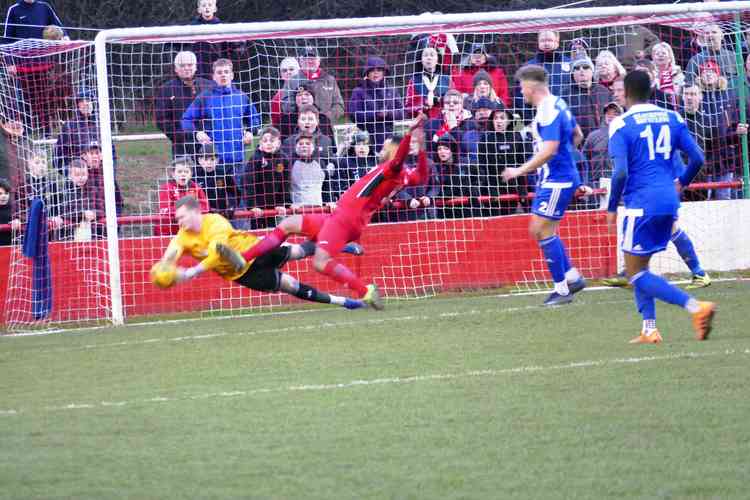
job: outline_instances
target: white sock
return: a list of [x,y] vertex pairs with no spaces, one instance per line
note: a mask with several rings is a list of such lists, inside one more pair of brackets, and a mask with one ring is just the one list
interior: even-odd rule
[[694,298],[692,296],[688,301],[685,306],[685,308],[689,313],[694,314],[700,311],[700,305],[698,301]]
[[566,270],[565,277],[567,282],[573,282],[578,281],[581,277],[581,275],[579,271],[575,267],[571,267],[567,272]]
[[345,303],[346,298],[345,297],[329,294],[330,299],[330,303],[333,304],[343,306]]
[[562,282],[556,282],[554,285],[554,290],[560,295],[567,295],[569,294],[569,290],[567,281],[563,280]]
[[656,331],[656,320],[654,319],[652,320],[644,320],[643,323],[643,330],[646,334],[647,335],[651,334],[655,329]]

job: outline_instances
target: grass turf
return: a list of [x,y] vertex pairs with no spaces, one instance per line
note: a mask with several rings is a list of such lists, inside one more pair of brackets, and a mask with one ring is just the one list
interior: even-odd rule
[[733,281],[698,291],[698,296],[721,304],[716,327],[709,342],[694,342],[687,314],[676,308],[659,305],[659,325],[666,342],[658,346],[632,346],[626,343],[641,327],[629,291],[583,292],[570,307],[550,309],[538,307],[542,296],[440,298],[391,303],[384,313],[332,309],[226,320],[206,320],[0,339],[0,498],[375,498],[640,498],[719,499],[745,498],[750,471],[747,384],[750,349],[746,323],[750,283]]

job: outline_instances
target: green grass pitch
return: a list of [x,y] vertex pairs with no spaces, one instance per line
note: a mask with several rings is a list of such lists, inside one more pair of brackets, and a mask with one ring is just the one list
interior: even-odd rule
[[659,304],[659,327],[666,342],[657,346],[628,345],[641,326],[628,290],[583,292],[571,306],[548,309],[539,306],[543,296],[463,296],[392,302],[384,312],[331,309],[70,332],[41,336],[0,338],[0,498],[150,499],[195,498],[324,499],[636,499],[746,499],[750,474],[750,337],[748,333],[749,281],[719,282],[697,294],[720,305],[713,336],[706,342],[694,341],[688,316],[680,309]]

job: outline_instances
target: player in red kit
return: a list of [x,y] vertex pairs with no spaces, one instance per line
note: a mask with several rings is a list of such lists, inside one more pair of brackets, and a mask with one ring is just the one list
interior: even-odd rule
[[[385,160],[352,185],[340,198],[332,214],[318,214],[294,215],[286,218],[268,235],[259,243],[241,255],[232,249],[221,245],[217,246],[217,251],[239,269],[245,263],[278,247],[292,234],[303,234],[317,243],[314,259],[314,266],[317,271],[350,288],[357,296],[376,309],[382,309],[383,305],[377,286],[373,284],[367,285],[347,267],[335,259],[348,242],[358,239],[376,211],[390,198],[407,185],[423,184],[429,177],[427,158],[424,149],[422,127],[426,116],[421,112],[410,125],[409,131],[400,142],[394,154],[395,144],[384,144]],[[402,167],[408,153],[413,133],[420,143],[417,167],[410,169]]]

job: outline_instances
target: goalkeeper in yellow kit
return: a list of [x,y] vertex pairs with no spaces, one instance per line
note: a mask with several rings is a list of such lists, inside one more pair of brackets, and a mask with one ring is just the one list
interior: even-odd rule
[[226,218],[218,214],[203,214],[197,199],[191,196],[185,196],[176,202],[175,217],[180,229],[167,248],[160,262],[164,264],[174,264],[185,251],[200,262],[191,268],[177,268],[175,283],[180,283],[191,279],[206,271],[212,270],[223,278],[257,291],[272,292],[281,291],[303,300],[321,303],[338,305],[350,309],[357,309],[365,306],[364,301],[328,294],[300,282],[288,274],[281,272],[280,268],[288,261],[301,259],[315,254],[315,244],[309,241],[299,245],[282,246],[271,252],[249,262],[239,271],[229,262],[223,259],[216,250],[217,243],[222,243],[239,252],[245,252],[257,243],[260,239],[251,233],[235,230]]

